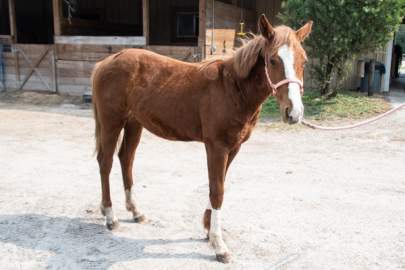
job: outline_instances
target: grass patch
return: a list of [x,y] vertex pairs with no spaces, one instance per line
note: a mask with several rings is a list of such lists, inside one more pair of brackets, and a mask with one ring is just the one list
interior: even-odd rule
[[[377,95],[369,97],[362,93],[340,90],[337,96],[329,99],[326,99],[320,95],[318,91],[309,91],[304,93],[303,100],[305,108],[305,117],[311,119],[322,121],[328,120],[351,119],[361,119],[373,116],[386,111],[390,108],[390,104],[381,96]],[[279,107],[274,97],[270,97],[263,105],[262,118],[280,118]]]

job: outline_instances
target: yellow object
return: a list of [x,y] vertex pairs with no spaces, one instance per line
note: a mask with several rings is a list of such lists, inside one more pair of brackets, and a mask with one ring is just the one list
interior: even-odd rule
[[247,34],[244,32],[244,22],[240,22],[240,30],[237,34],[237,36],[242,37],[243,37]]

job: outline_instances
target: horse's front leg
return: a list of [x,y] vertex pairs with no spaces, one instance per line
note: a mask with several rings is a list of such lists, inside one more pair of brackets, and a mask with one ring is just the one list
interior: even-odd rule
[[207,154],[209,181],[209,200],[210,202],[208,207],[212,209],[207,213],[211,212],[209,235],[209,242],[215,248],[216,257],[219,262],[228,263],[230,260],[230,253],[222,237],[221,218],[221,209],[224,193],[224,183],[227,164],[228,160],[229,150],[225,147],[213,144],[213,143],[205,143]]

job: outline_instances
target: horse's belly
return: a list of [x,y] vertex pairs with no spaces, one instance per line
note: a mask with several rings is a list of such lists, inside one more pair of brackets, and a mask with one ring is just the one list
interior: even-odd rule
[[199,136],[195,130],[189,128],[184,128],[180,126],[176,126],[169,124],[171,123],[166,123],[158,119],[151,119],[147,122],[141,123],[147,130],[159,137],[170,140],[181,141],[201,141],[201,136]]

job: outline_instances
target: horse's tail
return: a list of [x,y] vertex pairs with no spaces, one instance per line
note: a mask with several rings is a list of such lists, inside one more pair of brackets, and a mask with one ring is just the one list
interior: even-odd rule
[[91,76],[92,92],[93,113],[95,121],[95,149],[94,153],[97,154],[101,151],[101,145],[100,130],[101,130],[100,126],[100,122],[97,110],[97,106],[96,102],[97,96],[96,97],[97,93],[95,90],[95,86],[94,81],[95,74],[101,62],[98,62],[93,69]]

